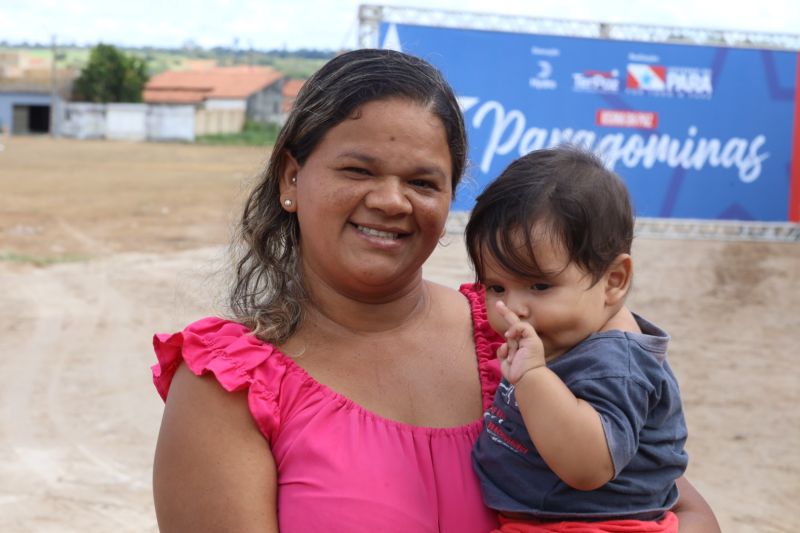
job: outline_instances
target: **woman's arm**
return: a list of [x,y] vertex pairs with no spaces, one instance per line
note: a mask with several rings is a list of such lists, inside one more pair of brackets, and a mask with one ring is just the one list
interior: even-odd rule
[[160,532],[202,532],[278,533],[276,505],[277,479],[275,463],[268,445],[256,426],[248,409],[246,392],[228,393],[211,377],[197,377],[181,364],[172,382],[166,404],[155,454],[153,483],[156,513]]
[[711,508],[701,495],[689,482],[685,477],[681,477],[677,481],[680,497],[673,510],[677,515],[679,520],[679,533],[720,533],[720,527]]

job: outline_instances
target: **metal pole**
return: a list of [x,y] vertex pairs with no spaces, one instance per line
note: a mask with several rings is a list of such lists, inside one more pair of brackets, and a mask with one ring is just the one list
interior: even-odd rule
[[51,53],[52,55],[51,62],[50,107],[50,135],[53,137],[58,137],[58,111],[59,103],[57,83],[57,57],[56,36],[54,33],[51,38]]

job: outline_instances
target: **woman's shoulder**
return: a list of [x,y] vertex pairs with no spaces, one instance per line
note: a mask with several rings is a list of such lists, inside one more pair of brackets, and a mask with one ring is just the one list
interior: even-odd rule
[[459,292],[469,301],[473,316],[474,315],[486,317],[485,298],[483,287],[478,283],[465,283],[460,285]]
[[196,376],[211,374],[221,387],[228,392],[247,391],[248,401],[253,416],[263,434],[269,439],[275,429],[279,415],[278,399],[287,371],[285,357],[274,346],[259,339],[245,325],[219,317],[207,317],[191,323],[178,333],[154,334],[153,344],[158,363],[152,366],[153,381],[161,397],[166,400],[177,369],[183,364]]
[[[439,311],[440,320],[449,320],[460,323],[464,319],[469,317],[479,350],[485,344],[494,344],[503,340],[491,329],[486,311],[483,286],[476,283],[464,283],[456,290],[432,282],[428,282],[432,294],[436,302],[435,308]],[[494,356],[494,349],[490,354]]]
[[198,375],[211,371],[226,390],[240,390],[246,386],[246,370],[254,368],[264,362],[275,351],[272,346],[256,338],[247,327],[239,323],[217,317],[207,317],[191,323],[182,330],[174,333],[156,333],[153,338],[153,344],[158,363],[152,367],[155,384],[162,398],[166,398],[168,389],[175,371],[180,364],[185,362],[191,371]]
[[494,398],[494,394],[501,375],[499,364],[496,358],[496,353],[503,340],[491,327],[489,323],[485,305],[484,290],[480,284],[474,283],[465,283],[460,286],[458,290],[448,289],[450,297],[458,301],[462,307],[466,304],[465,318],[469,317],[472,328],[472,335],[478,362],[483,398],[484,408],[487,408]]
[[432,294],[434,299],[438,302],[439,306],[443,306],[451,310],[460,308],[469,309],[472,315],[485,315],[485,309],[483,289],[478,283],[464,283],[457,290],[447,286],[434,282],[426,280],[426,283]]
[[472,283],[462,284],[458,290],[431,282],[428,282],[432,299],[434,303],[433,308],[438,322],[437,327],[464,327],[469,323],[477,337],[491,337],[493,332],[489,326],[486,311],[483,290],[480,285]]

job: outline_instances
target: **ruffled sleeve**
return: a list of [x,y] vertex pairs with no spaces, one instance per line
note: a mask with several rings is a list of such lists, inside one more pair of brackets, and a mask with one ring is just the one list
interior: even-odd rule
[[184,362],[193,373],[199,376],[210,372],[224,389],[230,392],[248,389],[248,402],[250,410],[262,434],[272,443],[280,426],[280,409],[278,401],[282,382],[286,372],[286,363],[273,346],[258,339],[243,325],[214,317],[209,317],[190,324],[183,331],[172,334],[155,334],[152,340],[158,361],[152,368],[154,384],[162,399],[166,400],[173,377],[180,363]]
[[468,283],[460,285],[460,290],[467,298],[471,307],[474,332],[474,340],[477,354],[482,390],[483,408],[487,409],[493,402],[496,390],[501,378],[501,373],[499,363],[496,357],[496,351],[503,342],[502,337],[493,330],[489,323],[485,303],[484,290],[482,286],[476,283]]

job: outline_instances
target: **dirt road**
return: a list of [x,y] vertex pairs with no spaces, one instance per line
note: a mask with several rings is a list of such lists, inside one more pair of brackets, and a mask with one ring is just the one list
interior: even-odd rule
[[[220,275],[226,264],[224,244],[250,178],[257,173],[267,152],[258,149],[68,141],[43,138],[12,138],[0,154],[0,374],[7,377],[0,394],[0,532],[140,532],[156,530],[150,488],[152,453],[163,406],[151,383],[148,366],[154,362],[150,342],[153,331],[172,331],[203,315],[219,313]],[[634,249],[637,271],[631,306],[669,330],[674,337],[670,358],[682,386],[690,430],[690,478],[712,504],[726,532],[788,532],[800,529],[800,518],[795,511],[800,494],[800,375],[797,359],[800,336],[800,245],[690,241],[640,240]],[[425,267],[427,276],[453,287],[471,277],[459,237],[451,234]]]

